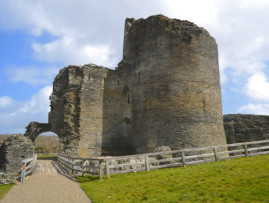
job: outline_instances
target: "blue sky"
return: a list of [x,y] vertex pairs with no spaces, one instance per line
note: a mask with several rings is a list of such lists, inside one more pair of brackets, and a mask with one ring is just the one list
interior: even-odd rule
[[0,134],[11,133],[24,133],[26,127],[30,121],[47,122],[49,107],[49,97],[51,93],[53,80],[61,68],[70,65],[83,65],[89,63],[93,63],[111,68],[116,67],[122,56],[124,22],[126,17],[145,18],[151,15],[162,14],[172,18],[192,21],[199,26],[204,27],[216,39],[219,49],[219,60],[222,91],[223,114],[234,113],[269,114],[269,20],[269,0],[263,0],[170,0],[150,0],[146,1],[140,0],[56,0],[2,0],[0,6]]

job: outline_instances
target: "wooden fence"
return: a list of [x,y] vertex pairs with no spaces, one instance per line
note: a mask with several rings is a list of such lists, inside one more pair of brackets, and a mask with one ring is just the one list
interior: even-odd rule
[[[33,154],[35,155],[31,158],[29,158],[22,160],[22,163],[25,163],[26,167],[26,171],[25,176],[26,176],[33,172],[34,169],[36,164],[37,158],[37,154]],[[20,178],[20,175],[19,176]]]
[[65,173],[73,175],[83,175],[86,173],[92,175],[97,175],[102,176],[101,171],[102,173],[102,167],[101,165],[103,161],[103,158],[85,158],[73,157],[65,155],[66,154],[59,153],[57,159],[57,161],[59,166]]
[[58,163],[64,171],[70,174],[83,175],[86,173],[92,175],[98,175],[101,179],[104,173],[109,177],[113,174],[130,173],[130,172],[149,171],[155,169],[185,166],[210,162],[239,157],[245,157],[269,154],[269,140],[262,140],[264,141],[259,141],[240,143],[216,146],[188,149],[168,151],[159,152],[124,156],[107,157],[97,158],[84,158],[72,157],[62,154],[58,154]]
[[57,156],[59,154],[57,153],[37,153],[37,156]]

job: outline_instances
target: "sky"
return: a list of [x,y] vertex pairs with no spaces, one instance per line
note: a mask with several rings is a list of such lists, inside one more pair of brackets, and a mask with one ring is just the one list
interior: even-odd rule
[[120,61],[122,57],[124,22],[126,18],[146,18],[152,15],[162,14],[170,18],[174,18],[190,21],[208,30],[211,35],[216,39],[218,45],[220,73],[222,93],[223,114],[233,114],[237,113],[252,114],[269,114],[269,0],[263,0],[132,0],[27,0],[0,0],[0,130],[0,134],[23,133],[29,122],[34,121],[44,123],[48,122],[49,103],[49,97],[52,91],[52,83],[54,78],[63,67],[70,65],[81,65],[92,63],[114,69]]

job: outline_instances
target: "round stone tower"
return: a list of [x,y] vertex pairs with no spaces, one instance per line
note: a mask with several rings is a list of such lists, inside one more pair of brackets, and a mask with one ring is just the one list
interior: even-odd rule
[[175,149],[209,146],[226,144],[223,123],[221,95],[218,60],[218,51],[215,39],[204,29],[190,22],[174,19],[170,19],[161,15],[156,15],[143,20],[127,19],[125,23],[125,33],[123,57],[122,65],[125,67],[126,75],[129,81],[130,93],[129,91],[128,100],[132,106],[132,138],[135,145],[136,153],[152,152],[154,148],[165,145]]

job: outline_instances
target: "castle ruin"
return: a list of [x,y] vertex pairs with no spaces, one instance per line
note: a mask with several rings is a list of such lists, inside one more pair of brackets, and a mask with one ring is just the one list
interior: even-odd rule
[[123,59],[114,70],[92,64],[81,66],[68,66],[61,70],[53,82],[53,92],[50,98],[51,102],[51,111],[49,115],[49,122],[50,130],[58,134],[62,144],[61,151],[84,157],[90,157],[104,155],[121,155],[151,152],[156,148],[162,146],[168,146],[172,149],[178,149],[209,146],[226,144],[226,140],[223,125],[221,94],[218,61],[218,51],[215,39],[203,28],[197,26],[191,22],[168,18],[158,14],[145,19],[126,19],[124,36]]

